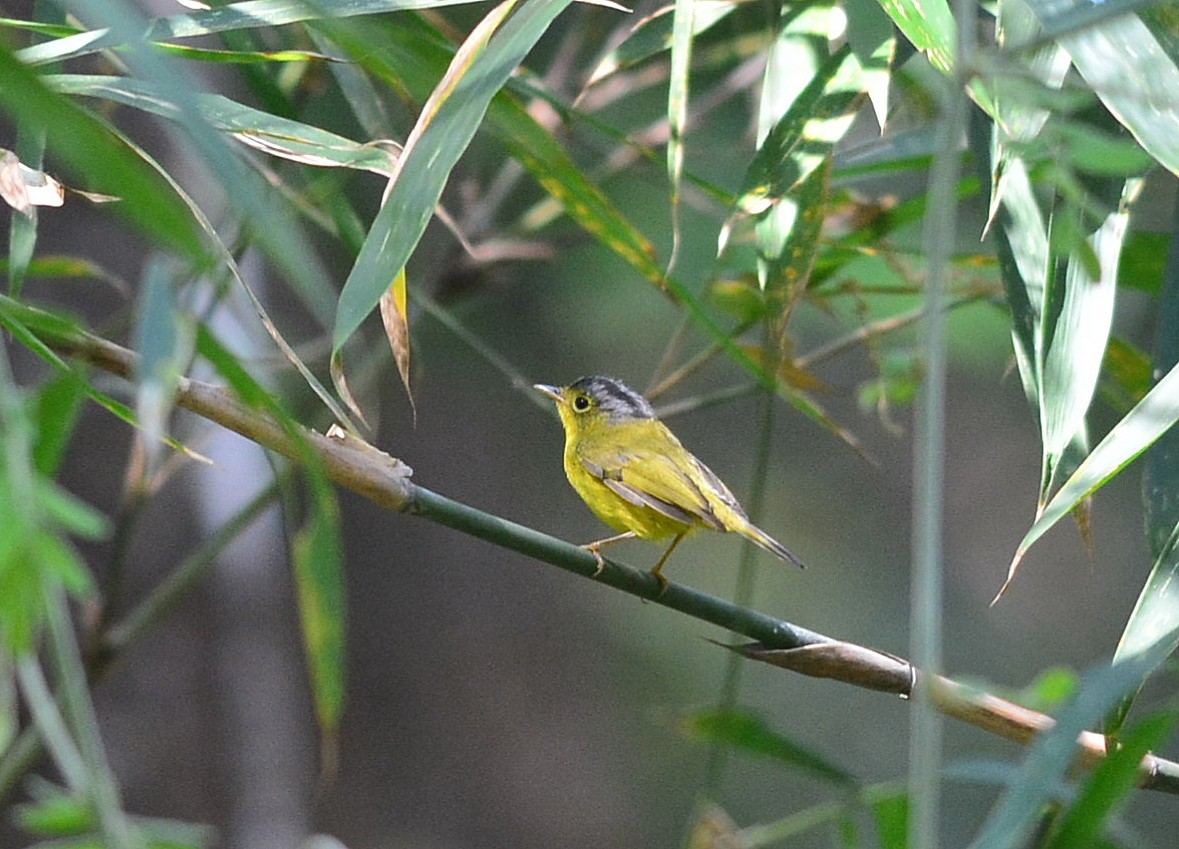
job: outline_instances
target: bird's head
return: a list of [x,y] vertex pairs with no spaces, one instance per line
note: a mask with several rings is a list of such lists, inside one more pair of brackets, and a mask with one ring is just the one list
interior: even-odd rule
[[533,387],[554,399],[566,433],[577,434],[604,426],[621,424],[633,421],[654,419],[655,415],[649,403],[640,395],[615,378],[599,376],[585,376],[567,386],[561,387],[538,384]]

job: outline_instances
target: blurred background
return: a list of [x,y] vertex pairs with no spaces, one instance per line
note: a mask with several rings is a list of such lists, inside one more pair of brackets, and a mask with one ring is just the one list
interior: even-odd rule
[[[321,781],[320,743],[304,662],[282,514],[270,510],[231,546],[208,579],[94,690],[103,736],[130,812],[210,824],[224,849],[294,848],[312,833],[330,833],[348,847],[648,847],[680,845],[708,797],[742,825],[779,820],[837,793],[774,761],[732,752],[715,772],[715,751],[682,731],[683,716],[716,704],[732,658],[714,643],[735,641],[721,630],[419,519],[384,511],[351,493],[340,492],[347,591],[347,687],[336,775]],[[566,383],[583,374],[608,374],[645,389],[681,326],[682,310],[572,224],[552,234],[552,256],[482,267],[466,259],[445,229],[433,223],[408,269],[413,284],[484,347],[479,351],[419,303],[410,310],[416,420],[375,322],[347,352],[376,446],[411,465],[417,483],[459,501],[577,543],[606,533],[569,487],[561,469],[562,432],[549,404],[490,364],[487,351],[505,359],[529,382]],[[1037,429],[1013,366],[1008,317],[994,297],[956,310],[951,317],[945,496],[946,673],[1001,692],[1023,688],[1053,666],[1079,670],[1109,659],[1150,566],[1136,476],[1123,476],[1101,492],[1094,503],[1092,552],[1066,523],[1035,547],[1004,600],[988,607],[1034,514],[1041,459]],[[866,348],[856,344],[816,365],[818,403],[859,439],[869,460],[782,400],[775,403],[761,525],[808,562],[804,573],[757,554],[753,607],[819,633],[908,655],[912,410],[901,402],[877,410],[864,400],[884,358],[910,350],[916,331],[908,327]],[[739,704],[868,783],[903,780],[907,770],[909,707],[897,699],[746,662],[740,668]],[[257,448],[181,411],[172,432],[215,463],[178,463],[138,519],[124,599],[138,599],[272,478],[273,466]],[[125,335],[149,246],[106,208],[75,203],[40,213],[39,252],[85,257],[116,281],[31,279],[27,299],[69,310],[114,338]],[[754,393],[667,419],[680,438],[749,503],[761,399]],[[132,430],[94,405],[87,406],[60,479],[71,492],[118,520],[133,452]],[[944,845],[966,845],[998,794],[992,782],[970,778],[978,761],[1018,759],[1019,749],[972,728],[948,724]],[[750,103],[738,96],[710,114],[686,139],[687,168],[724,186],[739,186],[750,151],[732,149],[733,127],[749,123]],[[611,199],[668,257],[671,231],[663,163],[641,162],[601,181]],[[671,580],[732,599],[741,544],[726,535],[702,535],[683,544],[667,567]],[[261,258],[246,251],[242,268],[287,334],[325,376],[322,333]],[[293,386],[248,307],[231,294],[215,319],[220,334],[264,373],[270,361],[276,393]],[[676,271],[686,287],[701,291],[715,273],[717,215],[688,204]],[[854,305],[801,305],[791,324],[798,356],[845,337],[865,321]],[[1171,846],[1179,817],[1167,796],[1135,793],[1123,820],[1140,846]],[[207,176],[155,122],[118,115],[130,131],[218,203]],[[554,57],[578,28],[583,49],[616,25],[603,9],[573,8],[538,49]],[[486,140],[478,138],[443,197],[457,210],[494,174]],[[1149,349],[1154,328],[1150,297],[1130,290],[1120,296],[1117,333]],[[659,400],[662,404],[706,395],[744,380],[739,368],[719,359]],[[850,285],[895,281],[899,266],[868,257],[839,272]],[[868,203],[922,191],[923,173],[856,187]],[[985,196],[963,206],[962,249],[979,254]],[[858,299],[873,317],[904,314],[919,304],[916,294]],[[660,546],[629,541],[611,554],[640,569],[655,564]],[[382,181],[353,176],[346,189],[360,208],[375,211]],[[201,69],[201,84],[249,100],[238,79]],[[44,369],[10,343],[20,382],[36,382]],[[114,542],[83,544],[85,560],[100,576]],[[351,258],[325,247],[330,275],[342,282]],[[691,326],[682,336],[683,359],[710,343]],[[848,145],[879,132],[866,107]],[[831,830],[820,829],[789,845],[835,846]],[[1145,208],[1170,209],[1169,186],[1152,187]],[[29,845],[5,816],[0,846]],[[127,397],[132,389],[114,378],[95,377],[112,395]],[[919,241],[921,222],[891,236],[894,244]],[[486,10],[481,5],[449,16],[461,28]],[[1117,415],[1098,405],[1093,430],[1103,432]],[[964,272],[997,287],[993,264]]]

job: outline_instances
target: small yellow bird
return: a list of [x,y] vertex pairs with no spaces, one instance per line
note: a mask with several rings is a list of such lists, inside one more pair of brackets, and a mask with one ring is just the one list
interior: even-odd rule
[[674,536],[671,544],[651,572],[665,589],[668,583],[660,571],[684,535],[701,528],[737,533],[780,558],[804,568],[804,564],[785,547],[750,522],[742,507],[724,483],[685,447],[657,417],[647,400],[616,379],[588,375],[563,388],[540,384],[533,386],[554,400],[565,432],[564,469],[572,486],[601,521],[622,533],[583,546],[597,558],[599,574],[605,566],[600,548],[634,537],[653,540]]

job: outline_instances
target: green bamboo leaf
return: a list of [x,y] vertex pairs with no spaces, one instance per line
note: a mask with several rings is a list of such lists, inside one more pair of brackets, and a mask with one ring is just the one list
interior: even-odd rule
[[190,76],[183,72],[178,62],[162,54],[141,38],[148,25],[139,8],[129,0],[108,0],[101,4],[82,4],[82,0],[69,0],[67,7],[77,6],[78,16],[91,18],[109,26],[112,33],[127,41],[119,58],[134,76],[151,80],[178,108],[175,119],[195,154],[204,162],[208,172],[224,186],[226,199],[237,215],[248,227],[250,236],[293,284],[304,291],[322,292],[330,290],[326,269],[302,233],[302,228],[288,205],[276,202],[275,191],[263,177],[245,163],[225,138],[202,117]]
[[35,399],[33,416],[36,438],[32,454],[35,466],[39,473],[50,478],[56,474],[63,458],[79,416],[84,395],[85,383],[75,372],[65,372],[50,380],[41,387]]
[[[1114,655],[1115,662],[1137,655],[1157,645],[1160,641],[1171,639],[1167,652],[1172,654],[1179,645],[1175,632],[1179,627],[1179,540],[1179,524],[1176,524],[1155,560],[1150,573],[1126,624]],[[1106,726],[1107,733],[1116,735],[1121,729],[1137,695],[1136,691],[1127,695],[1107,721]]]
[[882,849],[907,849],[909,826],[909,797],[906,791],[897,791],[872,800],[871,808],[878,838]]
[[[347,0],[332,2],[325,0],[249,0],[215,8],[154,19],[146,29],[144,40],[156,42],[238,30],[280,26],[307,21],[380,14],[385,12],[432,8],[475,2],[479,0]],[[74,34],[27,48],[17,54],[22,63],[33,65],[66,60],[125,45],[127,41],[125,35],[105,27]]]
[[1105,824],[1118,808],[1127,803],[1127,796],[1137,788],[1140,781],[1140,766],[1143,756],[1163,743],[1175,725],[1176,715],[1172,712],[1156,714],[1142,720],[1124,736],[1119,747],[1113,750],[1094,770],[1056,825],[1044,849],[1087,849],[1098,846]]
[[[1163,35],[1160,39],[1140,14],[1127,13],[1120,3],[1100,4],[1100,18],[1093,18],[1094,5],[1086,0],[1028,0],[1029,5],[1049,35],[1060,33],[1059,41],[1081,75],[1109,110],[1135,137],[1145,150],[1172,173],[1179,174],[1179,111],[1174,109],[1173,92],[1179,91],[1179,67],[1176,56],[1168,52],[1168,32],[1174,29],[1157,10],[1150,19]],[[1084,27],[1074,28],[1077,15],[1084,17]]]
[[957,36],[956,26],[948,4],[943,0],[881,0],[881,5],[897,27],[919,51],[926,55],[933,67],[944,73],[954,73]]
[[6,51],[0,49],[0,106],[20,125],[45,130],[48,149],[67,164],[79,184],[94,192],[118,197],[122,200],[113,209],[168,248],[191,259],[200,260],[204,256],[199,231],[189,211],[169,185],[96,116],[46,87],[44,83]]
[[[653,246],[611,203],[575,164],[561,143],[506,91],[493,97],[482,129],[497,140],[564,209],[570,217],[645,278],[663,289],[666,277],[656,260]],[[443,44],[427,28],[411,24],[396,26],[375,23],[362,27],[353,23],[321,27],[350,54],[359,56],[367,71],[399,90],[406,90],[414,100],[425,101],[451,58]],[[542,225],[525,218],[521,225],[526,233]]]
[[[672,48],[675,5],[669,5],[659,9],[636,23],[623,41],[613,48],[597,63],[586,84],[586,90],[614,73],[634,66]],[[740,0],[695,0],[691,24],[691,38],[707,31],[734,11],[740,4]]]
[[[195,100],[201,115],[211,126],[258,150],[302,164],[320,167],[347,167],[389,176],[394,170],[394,157],[384,145],[359,143],[321,128],[252,108],[221,95],[197,94]],[[116,76],[56,75],[44,78],[47,84],[61,93],[99,98],[176,120],[180,108],[161,88],[148,81]]]
[[1021,541],[1010,569],[1008,581],[1027,550],[1049,529],[1112,478],[1151,445],[1179,419],[1179,366],[1171,369],[1158,383],[1106,436],[1090,453],[1071,476],[1059,489]]
[[860,65],[863,78],[862,87],[869,97],[881,132],[885,130],[889,106],[889,94],[892,78],[892,65],[895,57],[897,41],[892,23],[877,0],[845,0],[843,7],[847,15],[847,34],[848,42]]
[[[1025,394],[1034,410],[1039,410],[1042,394],[1040,364],[1041,327],[1050,266],[1048,231],[1024,159],[1017,157],[1007,158],[996,174],[992,190],[992,208],[998,212],[1001,223],[997,240],[1001,277],[1012,318],[1012,334],[1015,357]],[[997,143],[992,144],[992,162],[1005,158]],[[1042,474],[1041,491],[1045,485]]]
[[[80,326],[66,318],[25,305],[0,294],[0,325],[33,353],[66,377],[72,379],[79,379],[72,368],[41,339],[41,335],[57,340],[74,340],[81,334]],[[95,388],[83,380],[82,391],[88,398],[130,426],[138,429],[139,423],[135,413],[127,406]],[[166,444],[196,461],[209,462],[206,458],[167,436]]]
[[[1179,625],[1179,481],[1179,466],[1175,463],[1179,450],[1179,430],[1169,429],[1154,443],[1146,454],[1142,492],[1148,543],[1155,562],[1125,626],[1115,654],[1115,661],[1136,654],[1154,644]],[[1171,252],[1163,273],[1164,284],[1158,305],[1157,328],[1153,356],[1153,369],[1158,372],[1174,369],[1179,362],[1179,335],[1174,331],[1179,324],[1179,255]],[[1126,698],[1107,722],[1107,732],[1117,733],[1133,705],[1135,694]],[[1172,235],[1179,229],[1179,213],[1173,222]]]
[[847,787],[856,787],[859,781],[850,773],[806,747],[772,729],[762,718],[748,711],[723,709],[712,709],[689,714],[681,718],[678,724],[680,731],[691,738],[705,742],[718,743],[749,753],[771,758],[806,771],[832,784]]
[[493,10],[467,40],[424,108],[405,145],[397,174],[340,295],[332,346],[337,352],[378,304],[380,298],[408,260],[434,210],[451,171],[480,124],[493,97],[570,0],[524,0],[516,9],[516,0],[508,0]]
[[343,706],[344,690],[344,619],[345,603],[342,564],[342,545],[338,507],[333,490],[322,469],[322,460],[306,441],[305,431],[300,424],[243,366],[238,358],[226,349],[206,327],[200,326],[196,334],[196,349],[228,383],[244,404],[267,411],[286,432],[299,454],[311,497],[310,512],[305,524],[292,538],[291,546],[305,649],[310,672],[316,713],[328,750],[332,750]]
[[[1095,391],[1112,322],[1118,265],[1129,219],[1129,207],[1141,187],[1141,181],[1136,179],[1126,183],[1119,208],[1108,216],[1097,231],[1085,239],[1099,266],[1095,275],[1075,250],[1065,271],[1061,302],[1045,304],[1042,356],[1040,411],[1043,446],[1050,469],[1054,469],[1060,457],[1081,428]],[[1055,322],[1049,322],[1048,315],[1056,315]]]
[[216,64],[250,65],[316,61],[331,61],[329,56],[309,51],[297,50],[263,51],[202,49],[168,44],[160,45],[161,51],[179,58],[194,61],[200,61]]
[[[1022,159],[1013,156],[1004,164],[996,194],[1002,197],[1004,239],[1000,244],[1001,267],[1014,321],[1017,360],[1027,395],[1036,406],[1041,433],[1042,465],[1039,505],[1042,510],[1054,486],[1077,470],[1076,465],[1088,448],[1086,416],[1096,391],[1112,322],[1118,267],[1129,220],[1129,208],[1142,186],[1140,178],[1125,181],[1115,210],[1109,213],[1094,232],[1087,234],[1078,209],[1063,203],[1053,216],[1052,233],[1045,230],[1038,202]],[[1025,549],[1021,544],[996,599],[1009,587]],[[1068,221],[1078,233],[1072,242],[1061,242],[1059,230]]]
[[170,270],[161,258],[155,257],[148,263],[138,305],[138,314],[135,335],[135,348],[141,357],[136,377],[136,410],[145,441],[148,475],[153,472],[165,438],[179,380],[190,358],[192,333],[176,304]]
[[[821,226],[829,176],[828,169],[833,148],[849,129],[863,95],[859,61],[847,44],[827,59],[826,48],[832,8],[814,7],[792,16],[786,23],[767,67],[766,96],[759,120],[764,137],[744,179],[736,215],[753,215],[757,234],[759,281],[768,291],[791,292],[804,281],[818,247],[816,227]],[[728,239],[732,218],[722,232],[722,245]],[[824,174],[811,182],[812,175],[821,168]]]
[[345,611],[342,546],[338,508],[332,489],[322,475],[314,475],[311,480],[312,512],[306,524],[292,539],[292,555],[304,645],[309,667],[317,719],[329,746],[333,745],[344,705],[345,633],[344,623]]
[[680,243],[680,210],[681,186],[684,164],[684,132],[688,114],[689,72],[691,66],[696,0],[675,0],[668,86],[667,116],[669,130],[667,146],[667,168],[670,186],[670,210],[672,226],[672,250],[668,265],[669,273],[674,266]]
[[978,836],[970,845],[970,849],[1015,849],[1023,845],[1044,804],[1053,800],[1054,789],[1064,781],[1075,757],[1077,736],[1093,726],[1126,693],[1133,690],[1166,659],[1166,651],[1157,646],[1116,664],[1091,670],[1083,676],[1076,694],[1056,715],[1053,727],[1037,736],[999,801],[984,824]]

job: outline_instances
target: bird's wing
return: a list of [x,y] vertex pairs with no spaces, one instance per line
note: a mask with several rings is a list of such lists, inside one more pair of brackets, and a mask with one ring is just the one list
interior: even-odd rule
[[648,507],[678,522],[688,525],[704,525],[722,531],[724,527],[701,488],[669,458],[665,454],[631,449],[617,449],[610,452],[608,457],[580,458],[584,467],[620,497],[632,504]]

